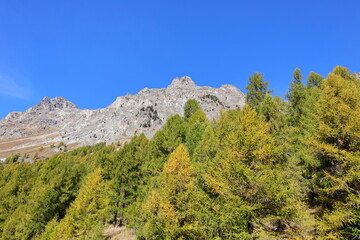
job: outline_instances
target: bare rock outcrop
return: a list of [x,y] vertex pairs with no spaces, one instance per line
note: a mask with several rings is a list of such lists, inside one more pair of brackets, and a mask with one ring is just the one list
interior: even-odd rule
[[198,101],[209,119],[214,119],[219,113],[221,109],[234,109],[241,107],[245,104],[245,95],[239,89],[232,85],[224,85],[219,88],[215,88],[204,86],[197,86],[190,77],[185,76],[180,78],[175,78],[167,88],[153,89],[144,88],[136,94],[132,95],[120,96],[111,104],[106,108],[94,110],[80,109],[72,103],[61,97],[50,99],[46,97],[37,105],[30,108],[24,112],[13,112],[0,121],[0,140],[14,138],[24,137],[41,133],[42,130],[51,129],[59,133],[59,139],[68,143],[78,143],[82,145],[93,144],[104,141],[108,143],[118,141],[125,141],[136,134],[145,133],[148,137],[152,137],[154,133],[162,127],[170,115],[177,114],[183,115],[183,108],[187,100],[192,98]]

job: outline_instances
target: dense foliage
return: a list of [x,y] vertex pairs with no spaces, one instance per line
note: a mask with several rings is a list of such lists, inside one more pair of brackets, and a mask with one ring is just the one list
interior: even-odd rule
[[38,160],[34,163],[20,162],[21,157],[16,155],[8,159],[0,168],[0,239],[103,239],[103,229],[111,224],[135,229],[139,239],[360,239],[360,84],[359,75],[353,74],[346,68],[337,66],[325,79],[312,71],[307,78],[307,83],[303,84],[301,70],[295,69],[286,102],[279,97],[272,97],[262,74],[256,73],[249,78],[247,105],[241,109],[222,111],[218,119],[210,122],[195,99],[188,100],[184,108],[184,117],[177,115],[171,116],[163,128],[150,140],[143,135],[137,136],[120,148],[112,145],[98,144],[55,155],[45,160]]

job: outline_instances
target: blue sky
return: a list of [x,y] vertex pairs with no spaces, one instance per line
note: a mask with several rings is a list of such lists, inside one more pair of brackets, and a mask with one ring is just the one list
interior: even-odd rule
[[249,76],[255,72],[262,72],[276,95],[284,96],[292,78],[292,72],[297,66],[305,76],[312,70],[325,76],[337,65],[343,65],[355,72],[360,72],[360,1],[323,1],[317,0],[307,1],[225,1],[186,1],[132,1],[48,0],[44,1],[32,0],[24,1],[12,0],[0,2],[0,118],[5,117],[9,111],[23,111],[36,104],[45,96],[63,96],[82,108],[92,109],[105,107],[113,102],[117,96],[135,93],[145,87],[153,88],[166,87],[174,77],[188,75],[199,85],[218,87],[224,84],[232,84],[244,91]]

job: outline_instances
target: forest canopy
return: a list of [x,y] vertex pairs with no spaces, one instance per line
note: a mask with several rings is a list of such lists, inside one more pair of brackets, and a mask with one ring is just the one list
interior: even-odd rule
[[248,78],[246,105],[241,109],[222,111],[214,122],[208,119],[195,99],[188,100],[184,107],[184,117],[177,115],[169,117],[164,127],[148,140],[143,133],[120,147],[103,143],[79,148],[31,163],[22,161],[19,155],[8,158],[5,164],[0,165],[0,239],[104,239],[103,231],[107,225],[124,226],[135,229],[137,239],[360,239],[360,76],[338,65],[326,78],[314,72],[309,73],[304,83],[300,69],[295,69],[285,100],[278,96],[273,97],[263,73],[255,73]]

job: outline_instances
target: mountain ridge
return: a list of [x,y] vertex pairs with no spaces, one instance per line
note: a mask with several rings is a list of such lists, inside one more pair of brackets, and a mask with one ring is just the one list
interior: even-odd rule
[[45,131],[55,133],[58,137],[51,139],[45,138],[42,144],[64,141],[68,144],[85,145],[91,145],[100,142],[105,142],[110,143],[120,141],[126,141],[133,136],[137,134],[143,133],[148,137],[152,137],[154,133],[162,127],[170,115],[177,114],[183,115],[183,108],[187,100],[192,98],[197,100],[205,113],[210,120],[214,119],[219,113],[220,109],[234,109],[241,107],[245,104],[245,94],[240,91],[237,87],[227,84],[223,85],[219,88],[215,88],[206,86],[199,86],[188,76],[178,78],[174,78],[171,83],[165,88],[145,88],[134,94],[128,94],[116,98],[116,100],[106,107],[92,110],[88,109],[80,109],[73,103],[62,97],[57,97],[53,98],[45,97],[36,105],[31,107],[23,112],[11,112],[5,118],[0,121],[0,141],[17,138],[29,137],[40,134]]

